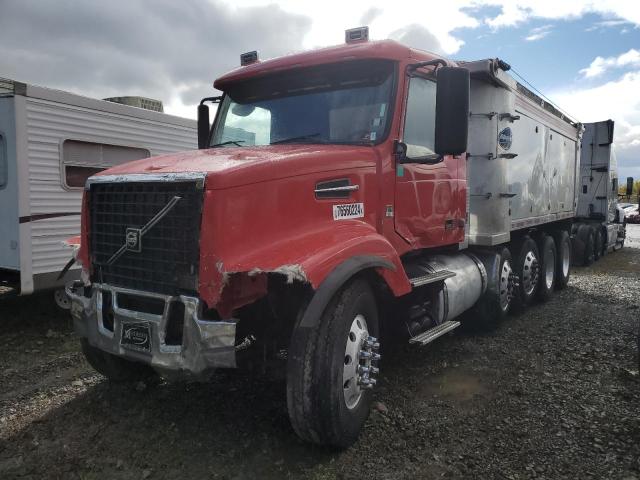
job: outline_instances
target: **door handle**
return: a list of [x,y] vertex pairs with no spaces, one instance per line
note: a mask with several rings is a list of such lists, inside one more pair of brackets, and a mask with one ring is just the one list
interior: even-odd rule
[[348,192],[355,191],[359,190],[359,184],[351,185],[332,187],[320,187],[315,189],[314,191],[317,195],[319,193],[340,192]]
[[317,199],[349,198],[351,192],[358,191],[360,186],[357,184],[352,184],[348,178],[343,178],[341,179],[337,179],[320,182],[315,185],[314,192]]

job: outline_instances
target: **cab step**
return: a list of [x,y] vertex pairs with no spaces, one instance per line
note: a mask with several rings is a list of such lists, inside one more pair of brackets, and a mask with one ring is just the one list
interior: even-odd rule
[[435,272],[431,273],[417,277],[409,279],[411,284],[414,288],[428,284],[437,282],[445,280],[452,277],[456,276],[456,273],[451,271],[445,270]]
[[409,343],[414,344],[426,345],[441,336],[453,330],[462,324],[458,321],[447,321],[415,336],[409,339]]

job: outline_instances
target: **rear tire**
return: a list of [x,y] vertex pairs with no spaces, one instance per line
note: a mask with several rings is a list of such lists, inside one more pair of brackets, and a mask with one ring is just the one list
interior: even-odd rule
[[594,236],[595,240],[594,245],[594,261],[598,261],[603,255],[603,247],[604,243],[602,231],[600,228],[595,228]]
[[66,315],[70,315],[71,305],[71,299],[66,293],[65,288],[58,288],[51,292],[52,299],[56,309],[60,313]]
[[367,336],[378,336],[378,314],[375,296],[365,280],[356,278],[335,294],[322,315],[318,325],[309,331],[296,326],[292,337],[287,368],[287,402],[290,419],[295,432],[304,440],[318,444],[341,448],[346,448],[356,441],[368,416],[373,395],[371,388],[360,388],[361,375],[354,376],[360,366],[368,361],[359,359]]
[[540,270],[538,290],[537,294],[539,299],[542,301],[546,301],[550,299],[553,293],[556,281],[557,273],[558,257],[555,243],[552,237],[545,234],[541,239],[540,246]]
[[585,266],[589,266],[593,264],[595,260],[595,233],[592,227],[588,227],[588,232],[586,238],[584,250],[584,254],[583,265]]
[[514,265],[514,269],[519,281],[519,286],[515,289],[514,306],[518,311],[524,311],[530,305],[534,298],[538,289],[539,281],[540,257],[537,245],[533,239],[526,234],[517,245],[515,251],[518,252]]
[[149,366],[138,362],[134,362],[105,352],[90,345],[84,337],[81,341],[82,351],[88,363],[97,371],[115,383],[130,382],[144,380],[157,376],[156,372]]
[[514,290],[514,284],[513,263],[511,254],[508,248],[504,247],[498,250],[500,257],[500,261],[498,271],[496,272],[497,278],[489,279],[489,285],[494,284],[495,288],[488,288],[477,303],[465,316],[468,325],[473,329],[483,331],[492,331],[498,328],[508,315],[513,302]]
[[555,288],[561,290],[565,288],[569,282],[571,266],[572,244],[568,231],[562,230],[555,234],[555,237],[557,256],[556,279]]

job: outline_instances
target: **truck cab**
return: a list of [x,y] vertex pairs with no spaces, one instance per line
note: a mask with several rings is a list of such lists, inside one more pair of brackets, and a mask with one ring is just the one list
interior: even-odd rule
[[[562,195],[573,200],[581,126],[528,98],[507,74],[508,64],[495,59],[462,65],[388,40],[369,43],[367,28],[346,31],[346,44],[260,62],[256,51],[241,56],[241,67],[217,79],[214,84],[223,96],[203,99],[198,109],[198,150],[140,160],[104,171],[87,181],[83,199],[81,244],[78,253],[84,279],[69,286],[74,324],[89,363],[112,380],[133,380],[157,374],[206,378],[217,369],[274,364],[286,370],[288,414],[296,434],[309,442],[345,448],[355,442],[368,414],[379,370],[380,346],[393,332],[423,346],[461,325],[461,315],[484,328],[495,328],[513,308],[525,309],[534,299],[544,300],[568,283],[574,202],[542,201],[534,195],[548,169],[562,171]],[[556,156],[545,138],[559,133],[569,154]],[[209,120],[208,102],[219,102],[212,126]],[[548,187],[544,198],[556,198],[559,187]],[[523,205],[518,217],[511,217],[514,205]],[[477,95],[470,112],[471,87]]]

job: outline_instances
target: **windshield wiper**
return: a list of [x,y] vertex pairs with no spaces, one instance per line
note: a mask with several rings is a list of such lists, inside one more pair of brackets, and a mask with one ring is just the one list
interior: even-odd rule
[[[289,143],[293,143],[299,141],[306,140],[310,140],[321,135],[321,133],[313,133],[279,140],[270,143],[270,145]],[[328,143],[325,141],[320,141],[317,143]]]
[[237,146],[243,146],[240,144],[246,142],[243,140],[230,140],[225,142],[217,143],[210,146],[212,147],[216,147],[223,146],[231,144],[233,144]]

